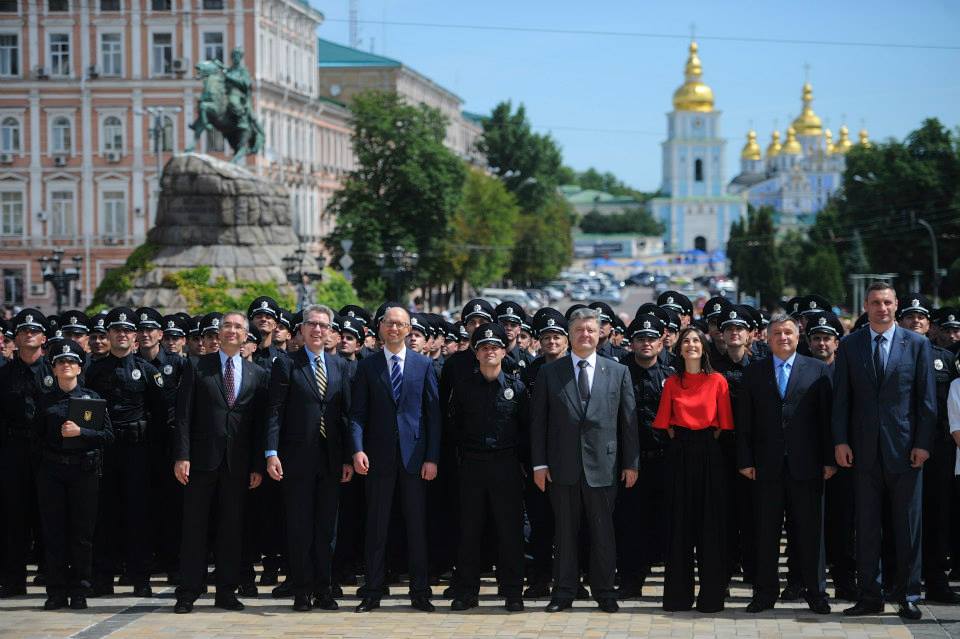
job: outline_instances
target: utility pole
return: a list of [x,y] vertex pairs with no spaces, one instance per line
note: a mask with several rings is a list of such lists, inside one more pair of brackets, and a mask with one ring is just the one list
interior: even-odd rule
[[940,275],[938,256],[938,244],[935,232],[931,224],[918,216],[915,212],[911,212],[911,217],[914,224],[921,226],[928,232],[931,244],[932,270],[933,302],[934,306],[939,306],[939,297]]

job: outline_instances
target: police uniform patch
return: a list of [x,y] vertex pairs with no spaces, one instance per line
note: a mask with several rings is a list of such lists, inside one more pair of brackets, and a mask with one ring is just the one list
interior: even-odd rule
[[514,392],[512,388],[506,388],[504,391],[504,398],[508,400],[512,400],[514,396]]
[[88,394],[84,394],[82,397],[82,399],[91,399],[91,396]]
[[153,375],[156,385],[162,389],[164,385],[162,376],[159,372]]
[[518,362],[518,366],[521,367],[526,367],[526,362],[525,360],[521,360]]
[[141,371],[139,369],[135,369],[131,372],[131,376],[133,380],[137,380],[141,379],[142,375]]
[[944,364],[942,360],[940,359],[935,359],[934,362],[934,366],[935,370],[940,371],[944,369]]
[[163,367],[163,373],[166,375],[171,375],[173,372],[173,366],[168,364]]
[[486,338],[491,338],[493,335],[493,331],[489,329],[485,331],[484,336]]
[[52,387],[54,380],[52,376],[48,375],[44,377],[43,382],[46,387]]

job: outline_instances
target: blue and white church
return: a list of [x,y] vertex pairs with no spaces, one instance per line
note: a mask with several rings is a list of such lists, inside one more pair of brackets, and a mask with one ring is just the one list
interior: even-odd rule
[[743,193],[732,194],[727,192],[724,165],[725,142],[720,133],[720,111],[715,110],[713,90],[702,81],[702,68],[697,44],[694,40],[689,46],[689,54],[685,68],[685,82],[673,94],[673,109],[667,116],[668,125],[667,138],[662,144],[663,176],[660,192],[662,196],[651,201],[652,215],[665,224],[665,251],[678,252],[694,249],[705,251],[725,250],[731,224],[746,215],[747,201]]

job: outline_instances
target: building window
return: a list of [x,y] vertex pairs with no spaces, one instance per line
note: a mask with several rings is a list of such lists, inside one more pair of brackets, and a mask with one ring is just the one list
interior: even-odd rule
[[163,122],[161,136],[161,148],[163,152],[173,152],[174,136],[174,124],[172,119],[168,116],[163,116]]
[[19,56],[18,35],[14,34],[0,34],[0,75],[5,76],[15,76],[19,75]]
[[15,117],[6,117],[0,124],[0,152],[8,153],[19,152],[21,149],[20,136],[20,123]]
[[122,50],[123,46],[121,33],[105,33],[101,35],[101,71],[104,76],[118,76],[122,75]]
[[224,0],[203,0],[203,10],[222,10],[224,7]]
[[3,269],[2,273],[3,281],[3,301],[5,305],[12,306],[22,306],[24,303],[24,269]]
[[0,194],[0,234],[5,235],[22,235],[24,222],[23,209],[23,194],[18,191],[5,191]]
[[696,182],[703,182],[703,164],[701,159],[695,159],[694,169],[695,175],[694,177]]
[[172,10],[172,0],[152,0],[151,5],[153,11],[168,11]]
[[70,75],[70,38],[69,34],[63,33],[54,33],[50,35],[50,74],[57,76],[66,76]]
[[100,11],[121,11],[121,0],[100,0]]
[[64,116],[59,116],[54,119],[52,126],[52,149],[54,153],[70,153],[72,149],[71,136],[71,125],[68,118]]
[[206,32],[202,34],[204,60],[215,60],[224,61],[224,36],[222,32]]
[[75,223],[73,193],[70,191],[55,191],[50,193],[50,220],[51,224],[50,231],[51,235],[56,236],[72,236],[75,232]]
[[18,0],[0,0],[0,12],[13,13],[18,13],[17,4]]
[[152,71],[153,75],[166,75],[172,73],[173,48],[172,33],[154,33],[152,37]]
[[109,152],[122,152],[123,148],[123,127],[122,122],[118,116],[108,116],[103,123],[103,150]]
[[69,11],[69,0],[48,0],[48,12],[65,12]]
[[125,199],[125,194],[121,191],[105,191],[103,194],[103,200],[102,221],[104,234],[113,237],[122,237],[126,235],[126,229],[127,215]]

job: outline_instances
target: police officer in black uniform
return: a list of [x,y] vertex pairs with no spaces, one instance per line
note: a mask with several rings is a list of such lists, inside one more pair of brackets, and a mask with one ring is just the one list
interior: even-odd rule
[[525,310],[518,304],[511,302],[502,302],[494,310],[495,319],[505,330],[507,337],[507,354],[503,364],[503,369],[512,374],[520,374],[522,368],[526,368],[534,359],[530,353],[520,347],[519,338],[522,325],[528,319]]
[[664,561],[667,543],[668,502],[666,451],[670,440],[665,431],[652,429],[652,424],[657,412],[663,387],[667,378],[676,374],[676,370],[659,359],[665,327],[663,321],[651,314],[644,314],[635,318],[626,330],[632,352],[621,357],[620,362],[628,367],[632,379],[637,405],[640,448],[640,476],[636,485],[630,489],[619,486],[615,511],[617,539],[619,587],[618,598],[622,600],[641,596],[642,587],[653,566]]
[[477,328],[472,334],[471,343],[478,359],[478,368],[455,382],[450,401],[450,412],[454,426],[459,460],[460,526],[461,533],[456,566],[455,597],[451,605],[452,610],[461,611],[478,606],[481,563],[486,542],[484,535],[488,520],[492,520],[498,542],[497,575],[500,594],[505,597],[507,611],[523,611],[522,589],[523,581],[523,513],[521,459],[528,436],[528,398],[523,384],[518,377],[504,372],[502,364],[507,352],[508,340],[506,331],[500,324],[488,323]]
[[86,314],[78,310],[68,310],[61,315],[60,336],[65,339],[69,339],[75,341],[85,352],[87,349],[87,345],[89,330],[87,324],[89,319]]
[[93,596],[113,594],[113,578],[119,571],[122,558],[125,578],[133,585],[133,594],[138,597],[153,596],[149,582],[153,532],[150,514],[151,480],[150,474],[151,442],[154,432],[169,429],[173,419],[165,394],[163,374],[133,351],[137,317],[130,308],[120,307],[110,310],[105,321],[111,348],[108,356],[91,364],[86,371],[86,386],[106,400],[116,441],[105,449],[95,543]]
[[31,539],[38,530],[39,518],[35,483],[36,463],[36,443],[34,425],[41,396],[52,391],[55,383],[52,371],[42,352],[49,326],[46,318],[38,309],[26,308],[11,320],[17,350],[13,359],[0,369],[0,453],[4,474],[0,486],[0,506],[3,549],[0,553],[3,560],[0,570],[0,599],[26,594],[26,563]]
[[114,440],[108,412],[98,421],[91,414],[86,422],[77,423],[68,419],[71,398],[84,399],[99,399],[99,394],[78,384],[85,357],[83,347],[71,340],[64,340],[57,350],[48,354],[56,381],[52,391],[41,396],[36,423],[36,433],[40,449],[37,484],[44,543],[47,599],[44,605],[44,610],[54,610],[68,606],[75,610],[86,609],[92,578],[92,544],[96,522],[102,449]]
[[285,352],[275,346],[272,341],[273,333],[277,326],[277,322],[280,315],[280,307],[274,299],[266,296],[261,296],[252,301],[248,308],[248,318],[251,324],[257,328],[261,336],[261,342],[257,351],[253,356],[254,363],[269,371],[274,360],[279,356],[283,356]]
[[162,345],[165,351],[182,359],[186,360],[186,338],[189,327],[189,317],[184,318],[181,314],[172,314],[163,316],[162,321],[163,332]]
[[674,290],[667,290],[659,295],[656,302],[657,305],[674,312],[678,315],[680,322],[679,326],[677,330],[686,326],[693,320],[693,306],[691,300],[684,294]]
[[600,332],[599,341],[597,349],[598,354],[607,358],[617,360],[627,352],[626,349],[616,346],[611,339],[613,334],[616,315],[610,305],[604,302],[592,302],[588,307],[598,312],[600,323]]
[[[150,431],[151,465],[151,518],[155,535],[153,548],[158,568],[167,574],[169,583],[175,586],[178,580],[180,537],[182,526],[182,486],[170,472],[170,460],[173,454],[174,429],[172,423],[165,429],[157,428]],[[138,335],[138,355],[159,370],[163,379],[163,392],[168,414],[174,414],[180,382],[186,359],[168,352],[161,343],[165,334],[163,316],[154,308],[142,307],[135,311]]]
[[109,341],[107,337],[106,322],[107,311],[102,311],[88,318],[88,330],[87,349],[90,356],[86,359],[85,367],[89,367],[93,362],[104,358],[108,356],[110,350]]

